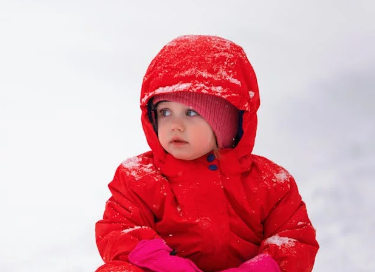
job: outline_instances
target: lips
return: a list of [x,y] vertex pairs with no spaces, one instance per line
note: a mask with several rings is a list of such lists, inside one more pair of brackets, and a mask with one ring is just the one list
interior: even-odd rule
[[176,137],[175,137],[170,141],[170,143],[183,144],[188,142],[180,138]]

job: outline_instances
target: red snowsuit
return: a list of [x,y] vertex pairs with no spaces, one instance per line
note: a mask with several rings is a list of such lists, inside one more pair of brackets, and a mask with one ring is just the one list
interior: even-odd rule
[[[315,237],[315,231],[308,217],[305,204],[301,199],[294,179],[286,170],[265,158],[252,154],[256,134],[257,122],[256,113],[260,103],[256,76],[242,48],[231,42],[217,37],[197,36],[187,36],[174,40],[163,48],[151,63],[144,78],[141,95],[142,124],[151,151],[127,160],[118,167],[113,180],[109,185],[112,195],[106,204],[104,218],[96,223],[96,240],[99,251],[106,264],[97,270],[103,272],[112,265],[118,265],[118,271],[143,271],[127,262],[128,255],[140,240],[160,237],[182,257],[189,258],[203,271],[218,271],[231,267],[235,267],[261,253],[268,253],[276,260],[282,271],[293,272],[311,271],[319,247]],[[219,159],[209,154],[193,161],[178,160],[164,151],[159,142],[148,113],[148,101],[154,94],[178,90],[212,94],[225,98],[243,112],[240,127],[243,131],[235,148],[221,150]],[[216,165],[217,169],[209,166]]]

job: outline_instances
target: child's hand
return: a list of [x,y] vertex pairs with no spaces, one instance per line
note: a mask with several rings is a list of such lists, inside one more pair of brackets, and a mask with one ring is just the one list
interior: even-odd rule
[[222,272],[281,272],[279,267],[275,260],[270,256],[267,254],[261,254],[257,256],[246,262],[242,264],[237,268],[232,268],[221,271]]
[[155,272],[202,272],[193,262],[188,259],[176,256],[171,256],[172,249],[166,245],[162,239],[156,238],[158,239],[147,240],[143,240],[139,242],[133,251],[129,254],[128,258],[129,262],[139,267],[148,269]]

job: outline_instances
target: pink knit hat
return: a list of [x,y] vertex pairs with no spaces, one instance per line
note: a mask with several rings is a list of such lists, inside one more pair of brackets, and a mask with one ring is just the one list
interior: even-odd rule
[[236,136],[238,128],[238,109],[229,102],[222,98],[213,95],[189,92],[177,92],[173,93],[168,93],[155,95],[153,101],[154,106],[159,102],[164,101],[171,101],[180,103],[190,107],[198,112],[210,125],[216,136],[219,149],[220,148],[224,148],[233,147],[234,139]]

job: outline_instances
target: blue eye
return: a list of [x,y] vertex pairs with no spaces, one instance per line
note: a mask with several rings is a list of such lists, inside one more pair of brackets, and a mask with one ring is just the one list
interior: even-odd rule
[[187,109],[186,115],[189,116],[195,116],[199,115],[196,111],[189,109],[188,111]]
[[171,114],[170,110],[168,109],[161,109],[160,111],[159,109],[160,115],[165,117],[166,116],[170,116]]

